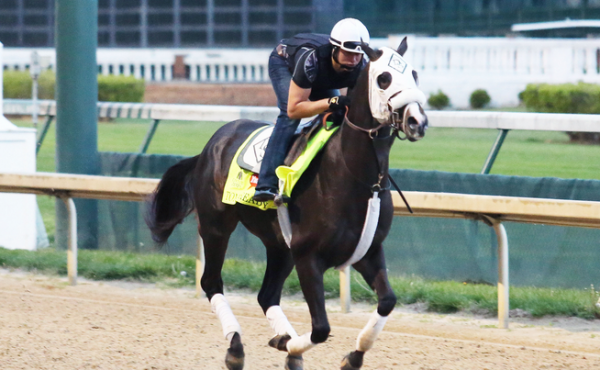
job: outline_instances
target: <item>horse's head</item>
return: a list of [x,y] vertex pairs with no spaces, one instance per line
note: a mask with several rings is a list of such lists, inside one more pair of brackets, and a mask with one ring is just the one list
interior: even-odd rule
[[364,43],[363,48],[370,60],[368,72],[369,103],[372,116],[381,124],[389,124],[394,128],[402,131],[410,141],[416,141],[422,138],[428,125],[428,120],[423,109],[426,99],[424,94],[418,87],[418,74],[413,68],[403,57],[407,49],[407,41],[406,36],[396,51],[386,47],[378,50],[374,50]]

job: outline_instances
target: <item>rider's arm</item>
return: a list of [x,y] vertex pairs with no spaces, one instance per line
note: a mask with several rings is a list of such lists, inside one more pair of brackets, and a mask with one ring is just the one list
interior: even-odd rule
[[304,89],[300,87],[292,80],[290,84],[287,113],[289,117],[293,119],[299,119],[313,116],[321,113],[328,109],[329,107],[328,99],[323,99],[315,101],[310,101],[309,97],[312,89]]

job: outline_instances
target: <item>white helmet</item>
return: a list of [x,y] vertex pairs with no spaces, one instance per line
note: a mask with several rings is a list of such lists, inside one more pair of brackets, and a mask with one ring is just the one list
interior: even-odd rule
[[361,42],[368,43],[370,42],[370,37],[367,29],[359,20],[352,18],[345,18],[336,23],[331,32],[330,37],[330,43],[346,51],[356,53],[362,53],[362,47],[360,46]]

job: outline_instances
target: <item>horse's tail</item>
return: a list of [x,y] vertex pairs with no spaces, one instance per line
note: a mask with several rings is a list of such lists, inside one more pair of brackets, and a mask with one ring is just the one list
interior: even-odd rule
[[151,231],[153,240],[157,243],[164,245],[178,223],[183,222],[184,218],[194,210],[193,195],[192,191],[193,187],[193,170],[196,166],[199,156],[195,156],[181,161],[169,168],[164,174],[152,196],[145,218],[146,223]]

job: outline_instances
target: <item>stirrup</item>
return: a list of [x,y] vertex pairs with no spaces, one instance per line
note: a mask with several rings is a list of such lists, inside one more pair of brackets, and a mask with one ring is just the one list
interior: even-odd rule
[[255,193],[252,199],[258,202],[263,202],[275,200],[275,199],[278,195],[278,193],[271,189],[267,189],[269,190],[255,190]]

